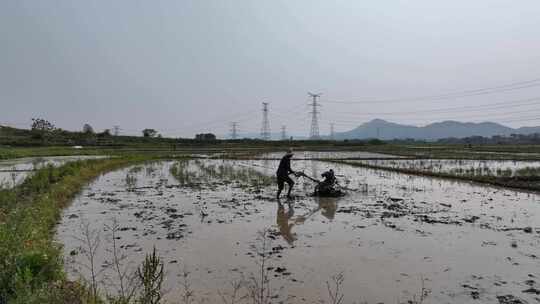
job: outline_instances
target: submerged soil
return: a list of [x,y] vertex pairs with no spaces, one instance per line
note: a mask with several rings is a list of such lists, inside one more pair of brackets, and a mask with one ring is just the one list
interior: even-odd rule
[[[293,161],[293,168],[315,177],[332,166],[341,184],[348,189],[347,196],[339,198],[320,198],[308,196],[314,186],[300,177],[294,190],[294,199],[278,203],[274,197],[276,189],[263,176],[273,176],[277,161],[196,160],[182,166],[192,178],[171,176],[170,167],[179,165],[173,161],[154,162],[105,174],[88,186],[65,212],[57,231],[57,240],[63,244],[67,267],[71,278],[89,277],[88,271],[81,265],[87,263],[83,248],[81,228],[86,223],[101,235],[95,264],[104,272],[100,277],[103,289],[114,292],[114,271],[110,268],[111,252],[110,225],[114,217],[120,225],[117,239],[131,266],[135,267],[154,246],[165,260],[167,300],[173,304],[183,292],[184,273],[189,272],[188,279],[198,302],[213,303],[220,299],[219,294],[230,292],[230,282],[258,274],[256,247],[260,247],[259,232],[268,228],[270,260],[266,263],[274,302],[301,303],[328,302],[326,283],[334,274],[343,273],[345,302],[403,303],[427,293],[426,303],[540,303],[540,199],[538,195],[461,182],[419,177],[309,160]],[[231,173],[242,168],[250,168],[238,174]]]
[[42,157],[33,157],[4,160],[0,161],[0,188],[10,188],[16,185],[25,179],[32,172],[47,165],[59,166],[68,162],[71,162],[79,160],[104,158],[105,156],[82,156],[64,156]]
[[[362,151],[294,151],[295,159],[307,160],[311,160],[340,159],[400,159],[405,157],[395,155],[379,153]],[[273,152],[269,153],[265,153],[259,154],[254,158],[267,159],[281,159],[283,156],[283,152]]]
[[381,160],[349,160],[350,163],[357,163],[375,166],[403,169],[417,170],[422,172],[443,173],[447,173],[457,175],[476,175],[509,176],[523,175],[515,173],[522,173],[525,169],[534,170],[533,174],[537,174],[537,171],[540,166],[540,161],[526,161],[496,160],[466,160],[444,159],[412,159],[390,160],[379,159]]

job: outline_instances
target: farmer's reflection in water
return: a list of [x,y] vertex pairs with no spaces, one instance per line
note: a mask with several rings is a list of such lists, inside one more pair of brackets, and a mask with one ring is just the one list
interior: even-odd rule
[[281,235],[290,245],[294,245],[293,244],[296,239],[296,235],[292,232],[292,228],[296,223],[289,223],[294,214],[294,208],[289,201],[286,212],[284,205],[278,200],[277,220],[277,224]]
[[294,217],[294,208],[289,200],[287,204],[287,209],[279,200],[278,202],[277,217],[276,222],[278,226],[280,233],[283,238],[289,245],[293,245],[295,240],[297,240],[297,236],[292,230],[293,226],[303,224],[308,219],[320,211],[324,217],[331,221],[335,218],[337,207],[337,198],[329,197],[315,197],[315,201],[317,202],[317,207],[305,214]]

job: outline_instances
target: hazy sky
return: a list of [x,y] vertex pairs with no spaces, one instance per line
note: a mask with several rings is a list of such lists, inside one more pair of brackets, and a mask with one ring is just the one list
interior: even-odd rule
[[[344,131],[374,118],[417,125],[447,119],[467,121],[497,121],[511,126],[540,125],[540,92],[540,0],[506,1],[489,0],[327,1],[224,1],[183,0],[173,1],[84,1],[62,0],[40,1],[0,0],[0,122],[20,127],[28,126],[31,117],[44,117],[64,129],[78,130],[86,121],[99,130],[120,124],[124,134],[136,134],[146,127],[154,128],[167,136],[191,136],[196,132],[208,131],[227,135],[230,121],[237,121],[241,132],[259,132],[261,123],[261,101],[270,102],[270,122],[273,133],[285,124],[290,133],[305,135],[309,132],[308,92],[322,92],[320,126],[321,134],[329,133],[329,122],[334,122],[336,131]],[[530,80],[538,81],[496,89],[438,98],[434,95],[493,87]]]

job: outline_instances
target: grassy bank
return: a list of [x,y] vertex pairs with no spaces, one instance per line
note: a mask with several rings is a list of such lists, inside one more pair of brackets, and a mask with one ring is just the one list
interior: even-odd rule
[[342,161],[336,161],[331,161],[332,162],[342,164],[346,164],[352,166],[400,173],[420,176],[441,178],[455,180],[469,181],[496,186],[540,192],[540,175],[516,176],[511,177],[509,176],[477,175],[457,175],[449,173],[439,172],[434,172],[404,168],[395,168],[361,163]]
[[69,163],[58,168],[48,167],[38,170],[21,184],[12,189],[0,191],[0,303],[79,303],[73,299],[78,299],[74,286],[69,287],[65,279],[60,247],[53,242],[54,227],[61,215],[62,208],[66,206],[81,189],[86,184],[105,172],[145,160],[140,157],[80,161]]

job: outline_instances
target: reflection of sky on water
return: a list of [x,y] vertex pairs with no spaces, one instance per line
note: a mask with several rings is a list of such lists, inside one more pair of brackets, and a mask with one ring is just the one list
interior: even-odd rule
[[[359,159],[364,158],[402,158],[401,156],[397,156],[393,155],[360,151],[294,151],[294,158],[299,159],[334,159],[357,158]],[[257,156],[257,158],[280,159],[285,153],[285,151],[281,152],[263,153]]]
[[46,157],[24,158],[5,160],[0,161],[0,185],[4,188],[10,188],[24,180],[32,171],[48,165],[59,166],[68,162],[79,160],[102,158],[105,156],[56,156],[54,157]]
[[378,166],[406,169],[412,169],[426,171],[448,173],[467,174],[467,170],[473,169],[478,173],[487,174],[489,171],[492,174],[498,174],[497,170],[510,170],[513,174],[516,170],[529,167],[536,168],[540,167],[540,161],[522,161],[500,160],[458,160],[448,159],[444,160],[430,159],[426,160],[422,159],[413,160],[350,160],[346,162],[361,163]]

